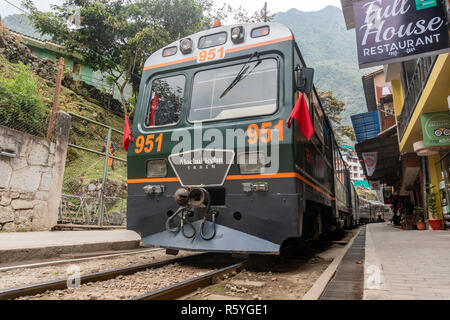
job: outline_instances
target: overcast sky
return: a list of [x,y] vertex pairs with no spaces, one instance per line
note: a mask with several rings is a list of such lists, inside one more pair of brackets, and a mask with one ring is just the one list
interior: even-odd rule
[[[230,0],[226,1],[218,0],[214,0],[218,5],[225,2],[229,4],[233,7],[243,6],[249,13],[252,13],[263,7],[265,2],[267,2],[269,11],[275,13],[282,11],[286,11],[292,8],[295,8],[302,11],[314,11],[319,10],[329,5],[333,5],[341,8],[340,0],[245,0]],[[20,13],[20,11],[9,4],[4,0],[0,0],[0,14],[2,17],[16,13]],[[50,4],[58,4],[64,2],[61,0],[34,0],[34,2],[41,11],[46,11],[50,10]],[[21,0],[6,0],[20,7]]]

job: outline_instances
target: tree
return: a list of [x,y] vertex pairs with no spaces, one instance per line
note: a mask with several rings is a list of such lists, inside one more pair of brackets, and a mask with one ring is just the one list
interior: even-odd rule
[[[125,89],[128,83],[132,83],[135,91],[139,85],[141,72],[146,59],[156,50],[177,39],[186,35],[201,30],[204,21],[203,6],[205,1],[187,0],[66,0],[60,5],[54,5],[51,12],[42,12],[38,11],[31,0],[24,0],[23,5],[30,12],[29,16],[35,26],[41,33],[50,35],[54,41],[66,47],[69,51],[78,53],[83,56],[84,62],[96,70],[109,74],[109,78],[119,89],[123,109],[126,113],[129,107],[124,94]],[[74,7],[79,8],[80,24],[77,28],[69,28],[67,20],[73,13]]]
[[[230,14],[234,14],[241,22],[261,21],[261,12],[257,12],[249,18],[245,10],[240,7],[236,10],[228,5],[216,8],[212,0],[66,0],[60,5],[52,5],[53,12],[41,12],[34,7],[33,0],[23,0],[23,6],[30,12],[29,17],[37,29],[43,34],[51,35],[52,40],[64,46],[71,52],[79,53],[83,58],[84,62],[94,69],[109,74],[108,79],[118,87],[120,93],[123,110],[133,112],[133,108],[129,104],[125,97],[125,87],[131,82],[135,95],[138,90],[143,67],[147,58],[155,51],[178,39],[201,30],[210,28],[215,20],[225,20]],[[72,28],[66,22],[74,16],[74,10],[79,16],[79,26]]]
[[265,12],[264,8],[261,9],[255,12],[253,15],[249,16],[248,12],[244,9],[244,8],[240,7],[233,12],[234,14],[234,20],[239,23],[253,23],[258,22],[271,21],[275,16],[276,15],[270,13],[270,11]]
[[336,134],[336,139],[339,144],[342,144],[344,141],[344,137],[348,138],[352,141],[356,141],[356,137],[353,128],[350,126],[342,125],[342,119],[341,115],[344,110],[345,112],[345,102],[342,101],[335,98],[332,91],[318,91],[319,96],[323,106],[326,112]]

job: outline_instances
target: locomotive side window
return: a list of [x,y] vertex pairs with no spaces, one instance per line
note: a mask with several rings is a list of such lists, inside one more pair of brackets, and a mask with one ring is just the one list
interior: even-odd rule
[[198,72],[194,78],[191,106],[189,114],[189,120],[193,122],[220,120],[250,117],[272,114],[277,110],[278,84],[278,62],[274,59],[265,59],[248,63],[244,70],[246,70],[245,75],[229,90],[230,86],[236,78],[244,64],[230,66]]
[[180,120],[184,97],[185,84],[186,80],[184,75],[182,75],[168,77],[155,79],[152,83],[146,115],[145,122],[145,126],[149,127],[156,126],[161,126],[175,124]]

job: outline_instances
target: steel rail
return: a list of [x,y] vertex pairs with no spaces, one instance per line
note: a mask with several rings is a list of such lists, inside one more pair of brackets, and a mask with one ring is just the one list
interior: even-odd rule
[[84,257],[78,258],[68,258],[60,260],[53,260],[42,262],[26,264],[16,265],[4,267],[0,267],[0,272],[9,271],[19,269],[34,268],[38,268],[46,266],[51,266],[63,264],[70,264],[76,262],[84,262],[97,259],[108,259],[116,257],[120,257],[130,255],[134,255],[165,250],[163,249],[154,248],[152,249],[147,249],[125,250],[119,251],[115,253],[107,253],[92,255]]
[[[189,261],[199,259],[205,259],[212,254],[209,253],[203,253],[185,257],[177,258],[128,267],[124,267],[80,276],[80,285],[92,282],[106,281],[107,280],[113,279],[121,275],[129,275],[152,268],[159,268],[171,264]],[[25,296],[31,296],[49,291],[62,290],[67,289],[67,285],[70,280],[68,277],[64,279],[49,281],[25,286],[0,290],[0,300],[14,299]]]
[[230,273],[234,271],[238,272],[245,268],[249,260],[245,260],[227,267],[223,268],[219,270],[213,271],[201,276],[178,283],[165,288],[163,288],[129,299],[130,300],[174,300],[194,292],[199,288],[202,288],[213,284],[224,275]]

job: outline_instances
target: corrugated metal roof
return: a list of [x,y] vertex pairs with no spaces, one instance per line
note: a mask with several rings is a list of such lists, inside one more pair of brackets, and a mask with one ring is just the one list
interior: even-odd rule
[[378,115],[377,111],[370,112],[359,114],[351,116],[351,119],[355,133],[358,143],[360,143],[366,140],[376,137],[380,132],[380,127]]
[[9,32],[17,37],[19,37],[23,39],[24,43],[38,48],[47,49],[47,50],[59,53],[76,58],[80,60],[83,58],[80,54],[74,53],[67,51],[66,47],[63,46],[51,41],[47,40],[42,40],[25,34],[10,30],[9,31]]

